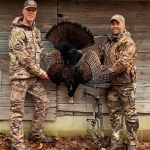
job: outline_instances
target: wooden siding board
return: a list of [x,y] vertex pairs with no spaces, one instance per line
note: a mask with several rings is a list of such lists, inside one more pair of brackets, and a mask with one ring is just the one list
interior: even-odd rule
[[[6,40],[4,39],[0,39],[0,54],[8,54],[9,53],[9,49],[8,42],[9,42],[7,38]],[[50,52],[53,48],[54,49],[53,43],[52,45],[48,40],[44,40],[43,38],[42,42],[44,47],[44,49],[46,52]]]
[[[1,112],[2,112],[4,113],[0,113],[0,120],[9,120],[10,118],[9,113],[10,115],[10,108],[8,107],[0,107]],[[24,112],[24,118],[22,119],[27,120],[32,120],[34,112],[34,107],[25,107],[24,110],[25,114]],[[44,119],[50,121],[55,121],[56,119],[56,109],[54,108],[50,108],[48,112],[48,114],[46,118]]]
[[[89,93],[94,93],[96,96],[96,94],[100,96],[99,97],[103,98],[104,94],[103,96],[103,91],[105,90],[95,89],[84,85],[80,85],[77,90],[75,94],[75,103],[78,104],[84,104],[85,102],[87,103],[91,103],[91,99],[93,99],[89,96],[86,96],[86,100],[84,96],[83,97],[83,92],[81,92],[85,89],[87,89],[87,90],[91,92]],[[67,94],[67,89],[65,85],[63,84],[57,88],[58,90],[57,94],[58,104],[68,103],[68,101],[67,101],[69,98]],[[59,111],[59,106],[58,109]]]
[[2,71],[0,69],[0,92],[2,89]]
[[[85,105],[81,104],[59,104],[58,107],[59,112],[64,112],[64,114],[66,114],[65,112],[72,112],[76,113],[79,112],[86,116],[87,114],[85,113],[93,113],[94,109],[93,110],[93,105],[91,104],[83,104]],[[136,109],[138,113],[150,113],[150,102],[142,102],[144,101],[140,102],[136,101]],[[102,108],[102,113],[109,113],[107,105],[104,101],[103,103]]]
[[[9,96],[6,96],[0,95],[1,100],[0,103],[0,107],[10,107],[10,93]],[[48,94],[49,99],[50,103],[50,108],[56,108],[56,95],[51,93],[51,95]],[[27,107],[34,107],[34,101],[31,96],[28,96],[27,94],[24,106]]]

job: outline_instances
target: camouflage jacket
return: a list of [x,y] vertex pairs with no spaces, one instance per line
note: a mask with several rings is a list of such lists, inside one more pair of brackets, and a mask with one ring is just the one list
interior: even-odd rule
[[10,59],[10,65],[9,69],[10,79],[24,79],[32,77],[39,76],[41,72],[40,63],[41,55],[43,50],[43,46],[41,42],[41,34],[38,28],[33,23],[32,27],[27,26],[22,23],[22,17],[16,17],[12,23],[12,28],[11,33],[9,39],[9,45],[10,53],[9,51]]
[[106,40],[105,40],[100,49],[100,57],[103,62],[103,64],[107,66],[107,67],[113,74],[114,75],[112,84],[115,85],[129,84],[132,83],[136,82],[136,70],[135,64],[136,50],[136,46],[129,32],[125,31],[125,32],[121,34],[117,37],[111,37],[107,36]]

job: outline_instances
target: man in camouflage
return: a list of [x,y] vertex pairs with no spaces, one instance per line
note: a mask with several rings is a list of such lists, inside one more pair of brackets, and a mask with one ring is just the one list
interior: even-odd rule
[[126,30],[125,25],[125,20],[123,16],[118,14],[117,14],[113,16],[112,17],[110,23],[112,24],[110,25],[112,34],[107,36],[106,40],[105,40],[100,49],[99,54],[99,55],[102,61],[103,59],[103,64],[106,65],[112,75],[113,75],[112,84],[106,91],[106,95],[109,109],[110,113],[110,119],[112,130],[112,141],[109,149],[111,150],[122,149],[123,147],[123,139],[122,135],[123,125],[123,116],[125,117],[125,121],[127,130],[128,146],[128,150],[134,150],[136,149],[137,137],[137,130],[139,126],[139,123],[136,110],[135,107],[135,92],[136,86],[135,88],[136,78],[135,62],[136,52],[136,47],[134,42],[129,32]]
[[23,13],[23,17],[19,17],[15,18],[12,24],[12,29],[9,42],[10,51],[9,56],[10,54],[10,67],[9,69],[12,86],[12,90],[10,99],[11,103],[10,126],[10,133],[12,137],[12,150],[25,150],[30,149],[25,146],[24,141],[24,136],[22,123],[24,112],[24,104],[25,96],[27,92],[34,98],[35,104],[35,110],[33,119],[32,124],[32,129],[31,140],[36,141],[47,142],[51,142],[51,139],[44,136],[42,131],[43,127],[43,122],[46,115],[48,111],[49,105],[48,99],[44,88],[41,83],[40,79],[48,79],[48,76],[46,72],[40,68],[40,60],[41,56],[44,56],[42,43],[41,42],[41,37],[39,29],[35,25],[34,21],[36,17],[37,11],[37,3],[32,0],[27,0],[24,4]]

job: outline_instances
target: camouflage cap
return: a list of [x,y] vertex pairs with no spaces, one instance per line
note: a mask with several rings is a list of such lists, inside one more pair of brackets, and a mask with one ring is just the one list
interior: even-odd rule
[[29,8],[30,7],[38,9],[37,8],[37,3],[33,0],[27,0],[26,2],[25,0],[24,7],[25,8]]
[[122,15],[118,14],[117,14],[113,16],[112,15],[111,21],[114,20],[115,20],[121,23],[125,23],[125,19]]

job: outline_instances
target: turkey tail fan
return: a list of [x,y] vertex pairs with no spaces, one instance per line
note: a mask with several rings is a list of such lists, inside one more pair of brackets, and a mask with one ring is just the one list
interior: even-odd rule
[[74,48],[80,50],[89,46],[93,45],[95,42],[94,43],[94,38],[92,34],[88,28],[78,23],[75,23],[67,21],[63,21],[53,26],[52,27],[47,33],[45,37],[48,40],[52,43],[53,43],[55,48],[60,50],[61,48],[62,43],[67,43],[73,47]]

